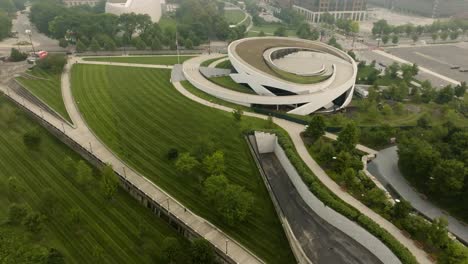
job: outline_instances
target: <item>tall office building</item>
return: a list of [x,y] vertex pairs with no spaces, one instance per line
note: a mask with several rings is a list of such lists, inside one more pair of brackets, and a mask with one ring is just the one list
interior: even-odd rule
[[361,21],[365,19],[367,15],[367,0],[294,0],[292,7],[294,9],[305,16],[307,20],[315,23],[320,21],[321,14],[327,13],[331,14],[337,19],[341,18],[345,19],[349,19],[357,21]]

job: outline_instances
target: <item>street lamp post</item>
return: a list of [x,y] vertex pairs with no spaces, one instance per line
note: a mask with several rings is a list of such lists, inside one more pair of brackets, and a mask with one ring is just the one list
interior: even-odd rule
[[34,46],[32,40],[32,31],[30,29],[26,29],[28,30],[25,30],[25,35],[26,33],[29,37],[32,49],[34,54],[35,54],[35,51]]

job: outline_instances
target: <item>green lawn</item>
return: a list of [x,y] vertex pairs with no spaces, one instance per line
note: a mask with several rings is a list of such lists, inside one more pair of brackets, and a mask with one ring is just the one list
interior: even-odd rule
[[235,82],[230,76],[223,76],[219,77],[215,77],[209,78],[210,81],[219,85],[223,87],[234,91],[251,94],[256,94],[251,88]]
[[233,24],[235,25],[240,22],[244,19],[246,15],[245,14],[242,10],[225,10],[224,12],[224,16],[227,22],[228,23],[232,25]]
[[219,63],[215,66],[216,68],[227,69],[233,69],[233,67],[230,61],[231,60],[227,60],[223,61]]
[[200,66],[205,67],[207,67],[212,63],[221,59],[225,58],[227,57],[217,57],[219,58],[215,58],[204,61],[200,64]]
[[[173,65],[178,63],[178,57],[170,55],[169,56],[163,55],[165,56],[136,56],[114,57],[93,57],[83,58],[83,60],[88,61],[114,62],[121,63],[149,64],[168,65]],[[180,55],[180,63],[183,63],[184,61],[194,57],[195,56]]]
[[61,87],[61,74],[53,74],[45,71],[36,67],[33,70],[26,72],[32,75],[45,79],[46,80],[38,79],[30,79],[23,77],[18,77],[17,80],[26,88],[32,93],[44,102],[46,103],[54,110],[67,120],[71,122],[71,120],[67,112],[62,98]]
[[[21,250],[14,247],[21,247],[28,254],[39,251],[37,247],[56,248],[63,254],[67,263],[160,263],[161,241],[168,236],[178,237],[184,245],[189,243],[177,234],[168,224],[155,216],[123,190],[119,189],[113,200],[109,201],[102,195],[96,177],[88,188],[80,187],[72,176],[66,174],[63,167],[63,160],[67,155],[77,162],[80,158],[77,154],[32,121],[19,109],[1,96],[0,101],[0,169],[0,235],[1,243],[0,258],[3,263],[40,263],[14,260],[12,255],[5,257],[7,247],[13,247],[14,254],[21,254]],[[9,177],[16,177],[19,183],[20,197],[12,201],[23,203],[38,213],[44,209],[42,196],[47,189],[56,199],[48,199],[47,208],[56,207],[55,212],[47,214],[43,229],[38,235],[33,235],[20,224],[16,226],[5,222],[12,197],[9,193]],[[23,142],[23,133],[37,128],[42,139],[40,149],[36,151],[26,148]],[[70,219],[70,212],[73,208],[81,210],[81,224],[73,226]],[[143,237],[138,235],[141,230],[146,230]],[[93,174],[98,175],[95,169]]]
[[[123,159],[130,165],[170,193],[189,208],[216,225],[254,252],[268,263],[293,263],[294,259],[271,201],[241,132],[246,129],[261,128],[268,125],[267,121],[244,117],[241,123],[237,123],[230,113],[219,111],[199,104],[179,94],[169,82],[170,70],[95,65],[75,65],[72,71],[72,86],[74,95],[87,122],[98,136]],[[190,175],[182,175],[176,171],[174,163],[167,159],[167,153],[172,148],[176,148],[180,153],[190,151],[196,154],[218,149],[225,153],[226,176],[231,182],[243,186],[254,195],[255,205],[253,213],[245,221],[233,227],[225,224],[220,215],[216,212],[203,194],[200,180],[207,176],[203,171],[198,169]]]

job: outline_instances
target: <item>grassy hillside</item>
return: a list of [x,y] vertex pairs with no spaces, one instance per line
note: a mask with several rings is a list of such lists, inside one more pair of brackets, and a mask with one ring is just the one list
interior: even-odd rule
[[54,110],[60,114],[64,118],[71,122],[70,118],[67,112],[62,98],[61,87],[61,74],[53,74],[45,71],[36,67],[27,73],[44,79],[31,79],[22,77],[18,77],[17,80],[24,86],[29,90],[36,96],[46,103]]
[[234,25],[240,22],[244,19],[246,15],[245,14],[242,10],[225,10],[224,15],[226,19],[226,21],[230,24],[234,24]]
[[[79,107],[89,125],[100,138],[123,159],[150,179],[170,193],[192,210],[212,222],[269,263],[293,263],[294,259],[283,231],[267,192],[241,132],[245,129],[266,127],[266,121],[244,117],[240,123],[235,121],[232,114],[212,109],[194,102],[179,94],[169,82],[170,70],[93,65],[75,65],[72,71],[72,87],[75,98],[80,102]],[[217,150],[223,150],[225,158],[225,175],[231,182],[242,186],[253,194],[255,199],[253,213],[244,222],[232,227],[225,223],[202,192],[201,180],[206,176],[201,168],[188,175],[178,173],[173,162],[168,160],[167,153],[172,148],[176,148],[180,153],[189,151],[197,155]]]
[[[79,186],[73,175],[68,175],[65,171],[63,163],[65,156],[77,161],[81,159],[78,155],[32,121],[21,111],[1,96],[0,103],[0,178],[0,256],[2,263],[24,263],[27,256],[38,254],[49,248],[57,248],[63,255],[67,263],[161,263],[161,243],[165,237],[171,236],[179,238],[182,243],[189,244],[182,238],[166,223],[156,217],[124,191],[119,190],[113,200],[109,201],[102,195],[97,176],[92,181],[88,187]],[[41,213],[44,218],[43,230],[36,234],[26,230],[22,224],[13,225],[7,222],[9,206],[13,202],[26,205],[32,211]],[[31,150],[23,144],[23,134],[35,129],[42,140],[38,150]],[[12,182],[17,182],[18,192],[12,192]],[[36,261],[26,263],[45,263]],[[94,175],[100,175],[95,169]]]

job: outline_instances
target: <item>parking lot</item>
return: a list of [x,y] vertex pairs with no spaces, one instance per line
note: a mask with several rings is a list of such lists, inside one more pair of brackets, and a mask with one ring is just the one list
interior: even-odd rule
[[[437,73],[459,81],[468,81],[468,72],[460,72],[460,69],[464,69],[468,70],[468,45],[461,43],[463,44],[443,45],[438,45],[398,48],[389,49],[388,52],[405,60],[410,61]],[[458,69],[450,69],[454,66],[461,67]]]

